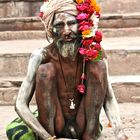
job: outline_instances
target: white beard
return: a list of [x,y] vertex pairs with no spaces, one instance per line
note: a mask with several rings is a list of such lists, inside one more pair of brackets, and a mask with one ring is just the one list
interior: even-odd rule
[[67,42],[63,44],[59,43],[59,40],[57,43],[57,47],[59,52],[61,56],[66,57],[68,57],[72,59],[75,59],[76,55],[77,55],[78,49],[76,41],[74,42]]

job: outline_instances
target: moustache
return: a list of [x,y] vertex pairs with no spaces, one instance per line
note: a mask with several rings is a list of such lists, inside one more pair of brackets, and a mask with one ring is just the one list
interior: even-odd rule
[[81,45],[81,36],[79,37],[77,37],[77,39],[73,41],[67,42],[64,41],[63,38],[58,38],[54,41],[56,41],[56,45],[59,47],[63,46],[64,44],[71,43],[78,44],[76,45],[80,47]]

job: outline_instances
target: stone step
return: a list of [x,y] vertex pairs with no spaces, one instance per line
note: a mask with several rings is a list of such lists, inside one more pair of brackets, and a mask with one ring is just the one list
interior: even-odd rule
[[[40,7],[43,1],[44,0],[0,0],[0,18],[5,17],[18,17],[33,16],[37,15],[39,12]],[[102,11],[102,13],[131,13],[140,12],[140,7],[139,9],[140,1],[138,0],[132,0],[134,1],[126,0],[122,1],[122,0],[103,0],[97,0],[99,3],[101,7]]]
[[98,1],[100,4],[102,11],[102,13],[129,13],[140,12],[140,7],[139,9],[140,1],[138,0],[132,0],[134,1],[126,0],[116,0],[118,1],[114,0],[98,0]]
[[[104,28],[129,28],[140,27],[140,11],[139,13],[115,14],[103,14],[101,17],[99,27]],[[44,27],[42,23],[41,22],[39,17],[17,17],[13,18],[0,18],[0,31],[11,31],[28,30],[44,30]]]
[[112,84],[114,92],[116,97],[119,102],[140,102],[140,75],[128,75],[126,76],[110,76],[110,80]]
[[[17,95],[22,82],[24,78],[18,77],[7,77],[5,78],[0,78],[0,105],[14,105],[16,100]],[[34,96],[31,102],[31,104],[35,104],[35,98]]]
[[[139,39],[140,41],[140,37],[124,37],[120,38],[104,38],[102,42],[102,44],[103,48],[107,51],[109,64],[109,69],[110,75],[140,75],[140,47],[139,49],[140,44]],[[49,43],[45,40],[14,40],[12,41],[0,41],[0,77],[17,76],[25,76],[27,69],[28,62],[30,54],[37,48],[43,47],[47,45]]]
[[[135,75],[137,76],[114,76],[110,77],[115,94],[116,97],[119,102],[140,102],[140,75]],[[0,78],[0,105],[11,105],[15,103],[16,97],[20,86],[22,82],[23,78],[15,77],[10,77],[6,78]],[[35,99],[33,97],[32,103],[35,103]]]
[[[39,30],[28,30],[24,31],[3,31],[1,32],[0,30],[0,41],[15,40],[24,40],[39,39],[45,39],[46,37],[45,31]],[[133,28],[110,28],[98,29],[101,30],[103,32],[103,36],[106,37],[131,37],[140,36],[140,27],[137,27]]]

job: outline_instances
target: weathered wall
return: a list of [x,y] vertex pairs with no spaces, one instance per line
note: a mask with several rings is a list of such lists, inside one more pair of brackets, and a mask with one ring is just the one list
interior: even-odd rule
[[[39,9],[43,1],[44,0],[0,0],[0,17],[20,17],[31,16],[35,16],[39,13]],[[102,9],[102,13],[118,13],[116,14],[123,13],[129,13],[140,12],[140,7],[139,9],[140,1],[140,0],[116,0],[98,0],[98,1],[100,4]]]
[[39,9],[42,3],[43,2],[31,2],[26,0],[24,1],[9,1],[1,2],[0,0],[0,18],[7,17],[24,17],[33,16],[37,16],[39,12]]
[[101,8],[102,6],[102,13],[115,13],[119,14],[120,13],[129,13],[140,12],[140,0],[98,0],[100,3]]

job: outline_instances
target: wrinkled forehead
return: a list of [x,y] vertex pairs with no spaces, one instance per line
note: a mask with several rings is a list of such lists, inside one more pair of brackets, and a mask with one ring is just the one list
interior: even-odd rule
[[67,13],[63,12],[61,13],[56,13],[54,17],[53,25],[54,25],[60,22],[74,21],[76,20],[76,16],[70,13]]

